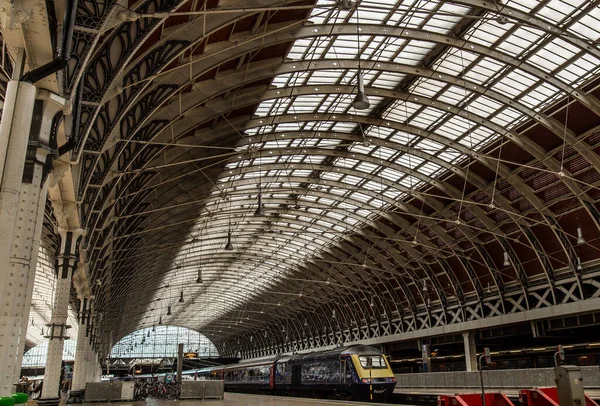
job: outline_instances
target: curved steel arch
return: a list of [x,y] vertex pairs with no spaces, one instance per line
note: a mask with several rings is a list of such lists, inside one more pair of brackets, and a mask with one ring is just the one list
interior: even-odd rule
[[[321,66],[308,66],[304,63],[286,63],[270,72],[259,72],[260,67],[253,68],[255,73],[244,79],[242,73],[248,75],[248,71],[236,73],[234,68],[232,75],[221,75],[224,86],[215,86],[215,82],[199,83],[197,78],[209,69],[223,66],[227,62],[260,48],[256,44],[263,39],[260,35],[241,33],[234,36],[242,42],[236,51],[228,44],[215,44],[208,49],[213,57],[200,56],[193,64],[190,75],[180,74],[188,68],[189,59],[184,53],[198,45],[201,36],[196,33],[192,37],[184,38],[177,36],[182,34],[180,28],[171,28],[157,44],[134,57],[130,58],[132,62],[126,64],[121,60],[122,71],[109,80],[117,84],[120,75],[129,77],[124,83],[132,85],[132,90],[125,89],[124,96],[113,102],[108,101],[113,94],[110,86],[105,88],[101,101],[109,103],[106,108],[113,108],[120,103],[132,103],[118,113],[128,122],[120,127],[114,126],[110,127],[110,120],[115,120],[115,116],[98,118],[105,121],[108,129],[102,142],[104,146],[109,146],[107,151],[100,149],[90,176],[94,181],[86,186],[86,199],[90,222],[95,230],[92,240],[97,248],[92,256],[95,261],[114,261],[127,267],[118,271],[117,275],[125,275],[125,271],[136,269],[134,261],[126,257],[128,251],[118,251],[139,249],[144,242],[151,241],[160,244],[173,233],[159,232],[162,223],[167,226],[174,221],[185,221],[186,210],[175,205],[171,208],[164,208],[169,198],[181,198],[183,192],[191,193],[189,198],[200,200],[209,205],[219,197],[199,194],[202,188],[207,188],[211,183],[202,181],[195,187],[191,187],[192,178],[186,172],[192,173],[193,165],[183,165],[175,169],[155,168],[145,174],[141,168],[147,168],[163,154],[172,162],[180,162],[187,157],[199,156],[190,151],[172,153],[169,149],[150,145],[132,148],[129,140],[122,145],[110,146],[111,139],[119,130],[124,133],[119,137],[127,140],[138,137],[143,140],[160,140],[168,139],[167,131],[176,129],[177,139],[182,139],[192,133],[197,135],[203,133],[189,115],[198,114],[216,109],[221,115],[206,114],[212,120],[230,113],[237,107],[244,108],[264,100],[285,97],[275,93],[289,90],[294,96],[315,94],[307,85],[288,89],[269,90],[259,84],[253,89],[235,90],[241,86],[246,86],[284,72],[298,72],[302,69],[313,71],[331,69],[356,69],[356,61],[337,60],[328,65],[329,61],[311,61]],[[459,201],[465,200],[464,221],[460,221],[455,230],[461,230],[461,240],[470,244],[473,250],[480,252],[482,260],[488,267],[500,293],[504,291],[503,277],[499,275],[494,276],[498,272],[490,256],[494,249],[490,240],[483,240],[470,231],[471,227],[488,230],[503,248],[511,254],[511,260],[518,260],[507,241],[517,235],[523,235],[527,238],[522,244],[536,253],[536,257],[546,274],[547,279],[552,283],[554,271],[548,257],[551,253],[545,252],[536,235],[527,228],[529,223],[541,224],[550,228],[558,240],[566,257],[573,261],[574,250],[568,234],[562,230],[550,208],[546,208],[543,200],[536,196],[533,188],[529,187],[526,182],[514,176],[519,173],[503,163],[496,166],[491,152],[487,151],[478,155],[474,155],[463,149],[470,162],[460,169],[444,163],[431,154],[415,151],[423,160],[435,162],[474,187],[474,191],[466,194],[444,185],[453,185],[445,179],[432,181],[431,177],[416,175],[426,182],[434,185],[442,191],[450,194],[449,200],[425,190],[409,193],[410,199],[421,200],[434,210],[435,215],[450,218],[457,215],[453,210]],[[340,242],[339,252],[332,258],[346,259],[359,259],[367,252],[366,260],[371,266],[385,269],[397,266],[401,261],[400,251],[416,260],[430,256],[435,260],[437,265],[424,263],[418,270],[429,275],[441,300],[445,294],[437,281],[436,270],[430,267],[439,266],[450,281],[456,270],[466,272],[473,283],[474,290],[468,293],[472,295],[475,290],[481,296],[481,286],[476,287],[480,273],[462,261],[464,256],[462,251],[455,247],[444,253],[436,252],[436,237],[447,242],[453,240],[450,236],[455,229],[451,228],[447,231],[430,220],[412,223],[396,213],[384,213],[379,221],[378,225],[390,221],[389,229],[384,228],[377,234],[382,236],[405,235],[417,234],[416,238],[424,248],[417,250],[407,241],[389,243],[386,239],[382,245],[393,249],[393,255],[385,257],[383,249],[371,250],[365,237],[357,236],[350,241]],[[562,167],[554,157],[546,157],[546,151],[537,144],[530,142],[519,134],[503,131],[489,119],[479,117],[459,108],[442,103],[431,98],[419,96],[419,101],[415,100],[419,105],[446,109],[447,114],[463,117],[473,122],[478,126],[483,126],[491,129],[526,151],[552,172],[566,174],[559,179],[569,188],[569,196],[573,195],[595,221],[595,227],[599,228],[598,217],[592,207],[593,199],[573,180],[570,172],[562,172]],[[593,111],[598,112],[598,103],[595,98],[560,82],[556,77],[544,78],[545,73],[530,65],[522,64],[519,60],[485,47],[446,35],[431,34],[411,29],[399,34],[399,28],[393,28],[393,32],[383,35],[415,39],[419,35],[429,35],[428,40],[450,48],[471,50],[479,55],[503,60],[514,68],[519,68],[536,76],[542,81],[552,83],[569,94]],[[529,202],[545,216],[540,219],[526,218],[517,216],[508,199],[499,194],[495,196],[489,181],[474,172],[470,173],[468,165],[476,160],[488,168],[494,168],[498,176],[506,177],[511,185]],[[547,128],[549,132],[561,138],[566,127],[562,128],[557,119],[534,111],[516,102],[512,102],[503,95],[494,93],[481,87],[473,92],[489,97],[491,95],[502,104],[515,108]],[[483,209],[484,200],[475,199],[484,196],[488,199],[490,195],[495,197],[493,203],[509,217],[504,223],[514,223],[517,231],[511,231],[505,236],[504,230],[497,232],[493,214]],[[375,66],[375,62],[365,62],[365,69],[377,68],[379,72],[394,71],[401,71],[424,78],[439,74],[434,70],[426,67],[403,67],[399,70],[397,65],[392,64]],[[133,81],[138,68],[150,58],[158,58],[161,52],[166,52],[150,76],[137,76],[142,80],[152,76],[156,79],[154,83],[143,83],[139,89]],[[298,31],[301,38],[313,38],[321,34],[318,30],[329,28],[345,35],[353,35],[354,26],[347,25],[318,25],[302,28]],[[512,19],[523,21],[530,15],[517,10],[503,7],[500,11],[494,10],[491,4],[476,0],[464,0],[457,3],[479,7],[497,14],[510,15]],[[570,132],[565,132],[565,145],[574,146],[579,154],[593,164],[594,170],[598,171],[598,157],[588,149]],[[416,95],[404,92],[392,92],[367,86],[367,91],[370,96],[384,97],[388,100],[409,100]],[[275,44],[289,41],[291,30],[266,27],[265,33],[275,33],[264,44]],[[527,23],[540,27],[555,37],[562,35],[562,30],[554,25],[545,25],[544,20],[535,17]],[[351,315],[345,310],[343,304],[348,302],[344,297],[336,307],[340,322],[347,325],[351,324]],[[345,282],[347,275],[352,275],[353,271],[349,265],[341,264],[330,272]],[[300,227],[324,216],[315,213],[304,216],[312,220],[305,220],[297,218],[281,220]],[[470,82],[448,75],[440,81],[472,90]],[[253,166],[239,171],[239,173],[256,173],[256,159],[263,159],[268,150],[250,157]],[[236,201],[236,207],[245,206],[256,195],[247,188],[238,192],[249,197]],[[114,255],[102,245],[107,235],[114,236],[117,246]],[[345,93],[352,93],[351,87],[340,86],[340,90],[318,85],[326,94]],[[176,110],[169,116],[167,111],[183,101],[190,104],[184,109],[187,117],[181,117]],[[276,201],[282,205],[282,209],[272,212],[284,214],[293,201],[293,195]],[[352,168],[343,171],[344,174],[366,179],[373,178]],[[185,65],[180,68],[175,68],[171,73],[163,74],[163,68],[176,60],[176,66]],[[309,266],[315,273],[328,269],[324,262],[317,266],[313,264]],[[301,332],[298,324],[294,324],[292,338],[297,340]],[[249,96],[247,103],[232,104],[232,99]],[[187,180],[181,185],[188,191],[180,190],[175,185],[177,177]],[[313,185],[320,182],[309,178],[297,178],[307,185]],[[195,88],[194,92],[184,96],[191,78]],[[374,158],[367,155],[359,155],[361,161],[374,163]],[[222,343],[232,343],[242,330],[237,330],[232,339],[223,338]],[[579,46],[586,45],[577,38],[568,38],[569,42]],[[350,293],[347,300],[363,300],[361,295]],[[165,264],[170,264],[171,259],[181,258],[183,253],[170,257],[164,257]],[[459,263],[451,264],[445,259],[447,254],[452,255]],[[330,335],[340,327],[328,321]],[[190,212],[203,209],[200,204],[190,204]],[[371,125],[378,125],[369,118],[355,120]],[[192,253],[191,258],[201,258],[205,256],[204,251]],[[365,25],[366,29],[379,32],[383,27]],[[328,166],[306,165],[316,170],[327,170]],[[273,170],[285,169],[286,164],[273,164]],[[399,152],[411,153],[407,147],[395,146]],[[323,289],[316,292],[322,293],[324,298],[334,290]],[[250,339],[243,344],[248,350],[255,346]],[[133,167],[136,172],[128,174],[116,173]],[[310,137],[296,133],[289,136],[297,139]],[[325,314],[318,314],[316,324],[323,322]],[[414,289],[415,282],[410,282],[413,286],[407,286],[404,295]],[[232,181],[226,184],[243,186],[245,181],[241,180],[236,183]],[[216,170],[211,173],[211,180],[219,180]],[[259,265],[262,272],[269,272],[269,266]],[[458,282],[454,281],[457,296],[464,296],[465,292],[458,294]],[[332,200],[345,201],[350,199],[345,195]],[[357,137],[343,136],[350,141],[356,143]],[[332,159],[343,155],[326,152]],[[293,282],[289,284],[290,293],[297,287]],[[290,244],[288,252],[293,256],[294,245]],[[205,107],[196,108],[194,103],[205,103]],[[408,201],[402,204],[406,207],[416,207]],[[222,237],[216,227],[214,238]],[[239,259],[230,263],[249,264]],[[522,272],[522,280],[527,281],[528,274]],[[404,310],[403,306],[397,306],[395,311],[400,312]],[[290,228],[299,241],[298,231]],[[266,248],[273,247],[270,242],[264,242]],[[391,276],[400,282],[404,278],[397,276]],[[239,300],[232,300],[233,305],[244,302]],[[353,212],[348,218],[359,219]],[[106,39],[106,45],[111,41],[116,35]],[[253,244],[260,246],[263,242],[255,240]],[[245,252],[244,255],[251,259],[252,253]],[[401,297],[402,294],[390,293],[394,297]],[[279,336],[278,342],[289,341]],[[214,266],[228,263],[226,258],[224,262],[220,262]],[[182,98],[178,101],[173,99],[174,95]],[[138,100],[140,101],[137,108],[133,102]],[[259,127],[255,120],[250,125]],[[108,223],[116,216],[117,220],[112,223]],[[164,264],[160,262],[153,266],[158,267]],[[336,121],[348,120],[347,116]],[[296,253],[296,258],[302,258],[301,254]],[[430,319],[433,313],[427,309]],[[266,181],[277,179],[265,177]],[[113,195],[116,202],[109,201]],[[171,118],[173,123],[164,123]],[[89,105],[99,109],[105,107]],[[253,95],[262,92],[258,98]],[[428,135],[433,137],[434,133],[430,131]],[[144,167],[144,160],[150,164]],[[182,79],[174,79],[179,74]],[[231,144],[232,138],[225,140]],[[369,227],[374,227],[375,223],[370,223]],[[132,26],[136,25],[127,23],[123,25]],[[267,63],[263,66],[276,66]],[[216,99],[222,95],[224,100]],[[242,146],[245,142],[234,144]],[[244,237],[248,242],[253,239]],[[311,150],[307,152],[317,152],[316,149]],[[226,163],[235,163],[233,159]],[[421,295],[417,288],[416,295]],[[411,209],[414,218],[415,210]],[[185,237],[177,241],[185,241]],[[473,216],[477,221],[470,220]],[[382,278],[378,283],[384,283]],[[594,49],[593,54],[599,53]],[[140,127],[146,123],[147,127]],[[372,143],[379,144],[378,140]],[[515,262],[517,267],[522,266]],[[238,122],[232,117],[233,122]],[[240,62],[239,66],[246,62]],[[114,294],[120,294],[118,290]]]

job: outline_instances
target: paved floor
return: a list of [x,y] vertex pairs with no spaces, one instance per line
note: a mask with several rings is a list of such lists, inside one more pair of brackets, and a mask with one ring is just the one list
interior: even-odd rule
[[342,405],[363,406],[384,405],[379,403],[350,402],[346,401],[337,401],[313,399],[284,397],[278,396],[266,396],[232,393],[225,393],[225,399],[221,400],[196,400],[174,401],[149,399],[145,402],[132,402],[93,403],[89,406],[187,406],[196,406],[200,405],[205,406],[300,406],[304,405],[311,406],[333,405],[338,406]]

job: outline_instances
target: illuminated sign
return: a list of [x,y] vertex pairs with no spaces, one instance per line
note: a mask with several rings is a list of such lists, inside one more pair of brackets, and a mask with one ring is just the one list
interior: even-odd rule
[[186,352],[188,353],[184,353],[184,358],[190,359],[194,358],[198,358],[198,353],[196,352]]

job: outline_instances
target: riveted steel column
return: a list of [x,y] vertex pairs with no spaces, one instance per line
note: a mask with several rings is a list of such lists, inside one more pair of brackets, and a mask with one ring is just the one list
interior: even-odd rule
[[177,378],[177,382],[181,382],[182,378],[183,367],[184,355],[184,344],[179,342],[178,347],[178,351]]
[[27,294],[21,298],[23,313],[19,347],[15,369],[15,376],[20,376],[21,364],[29,321],[29,316],[42,231],[48,185],[47,176],[49,169],[47,162],[48,157],[51,151],[50,142],[53,120],[58,112],[64,107],[65,103],[63,99],[44,90],[38,91],[38,93],[34,108],[22,181],[18,211],[19,215],[16,221],[10,263],[22,269],[22,273],[27,274]]
[[58,228],[61,239],[60,253],[58,257],[57,280],[52,316],[48,331],[49,340],[45,371],[42,398],[38,404],[51,405],[58,405],[64,340],[68,338],[67,330],[70,326],[66,325],[70,295],[72,275],[78,260],[77,253],[79,240],[83,233],[81,229],[70,231]]
[[[18,234],[30,239],[28,247],[15,246],[14,236],[17,219],[25,213],[19,214],[19,207],[24,164],[35,102],[36,88],[31,84],[14,81],[9,81],[0,127],[0,145],[7,147],[3,154],[4,160],[0,162],[0,362],[0,396],[10,396],[13,385],[17,380],[13,373],[19,368],[17,364],[24,315],[28,314],[31,298],[24,300],[27,296],[29,272],[29,260],[25,260],[26,264],[20,263],[20,259],[13,261],[11,255],[12,249],[29,251],[34,236],[35,228],[23,230]],[[37,220],[37,213],[34,213],[33,220]],[[24,254],[18,258],[29,258]]]
[[91,299],[85,298],[81,298],[81,304],[78,334],[73,376],[72,391],[80,391],[85,389],[86,379],[85,367],[88,349],[88,341],[86,333],[86,322],[88,315],[88,306]]
[[85,359],[84,370],[85,382],[94,382],[94,354],[92,346],[92,319],[94,304],[93,300],[90,303],[89,315],[86,321],[86,325],[85,330],[86,330],[85,349]]
[[475,332],[471,331],[469,332],[464,332],[462,333],[464,341],[465,358],[466,366],[466,371],[478,371],[477,360],[476,348],[475,339]]

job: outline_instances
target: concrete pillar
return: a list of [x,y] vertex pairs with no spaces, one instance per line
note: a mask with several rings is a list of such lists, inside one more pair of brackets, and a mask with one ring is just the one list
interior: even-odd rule
[[68,338],[66,331],[71,326],[66,325],[71,287],[71,278],[78,259],[77,254],[79,240],[83,233],[81,229],[73,230],[58,229],[61,237],[61,246],[58,258],[57,280],[55,294],[54,305],[48,333],[50,341],[49,340],[44,379],[44,383],[41,400],[41,404],[48,405],[58,405],[60,384],[62,357],[64,345],[64,340]]
[[462,333],[464,341],[465,358],[466,366],[466,371],[478,371],[476,350],[475,337],[475,332],[473,331],[468,332],[464,332]]
[[[20,370],[18,364],[21,333],[24,324],[23,318],[28,316],[31,298],[27,296],[28,290],[30,257],[27,253],[33,243],[36,227],[29,226],[24,230],[19,230],[20,239],[28,240],[29,244],[15,247],[14,235],[18,218],[25,216],[34,221],[38,218],[37,213],[19,213],[23,172],[36,95],[36,87],[30,84],[11,80],[8,85],[0,126],[0,332],[0,397],[11,396],[13,384],[19,380],[14,374],[16,370]],[[14,248],[23,252],[17,259],[10,256]]]

